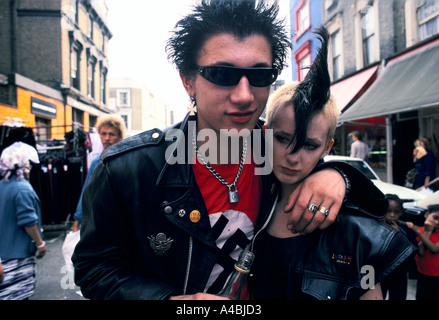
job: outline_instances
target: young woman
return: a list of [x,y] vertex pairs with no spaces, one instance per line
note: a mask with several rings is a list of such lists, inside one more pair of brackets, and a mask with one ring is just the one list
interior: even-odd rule
[[[291,83],[282,87],[270,98],[267,109],[267,120],[266,129],[273,129],[273,172],[277,179],[279,188],[278,199],[272,209],[270,222],[255,237],[254,243],[255,261],[252,269],[251,286],[255,299],[383,299],[379,283],[392,272],[404,266],[404,262],[414,254],[415,249],[401,233],[376,219],[365,216],[359,207],[345,201],[335,223],[324,230],[319,230],[307,235],[293,233],[288,226],[288,216],[283,209],[288,196],[313,170],[324,156],[328,154],[333,144],[333,138],[338,118],[339,110],[329,92],[330,84],[327,68],[327,31],[322,27],[318,32],[322,39],[322,47],[305,80],[300,83]],[[330,209],[310,203],[308,210],[311,214],[325,216],[329,214]],[[365,200],[380,198],[387,201],[382,194],[364,193]]]

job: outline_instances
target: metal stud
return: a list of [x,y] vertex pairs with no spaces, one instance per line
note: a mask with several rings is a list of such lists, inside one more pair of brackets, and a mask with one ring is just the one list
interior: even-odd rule
[[172,207],[171,206],[167,206],[164,208],[164,212],[167,214],[171,214],[173,211]]

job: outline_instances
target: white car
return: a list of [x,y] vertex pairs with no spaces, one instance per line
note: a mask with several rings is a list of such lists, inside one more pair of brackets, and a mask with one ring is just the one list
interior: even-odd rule
[[409,202],[407,202],[403,204],[404,208],[405,209],[409,211],[413,214],[421,214],[425,213],[429,205],[438,204],[439,204],[439,191],[437,191],[433,193],[420,200]]
[[333,161],[341,161],[349,164],[356,168],[360,171],[373,182],[378,189],[384,194],[396,194],[401,200],[406,201],[415,201],[422,200],[426,196],[423,194],[415,190],[401,186],[389,183],[382,181],[372,168],[363,160],[358,158],[354,158],[346,156],[337,156],[329,155],[324,158],[324,162]]

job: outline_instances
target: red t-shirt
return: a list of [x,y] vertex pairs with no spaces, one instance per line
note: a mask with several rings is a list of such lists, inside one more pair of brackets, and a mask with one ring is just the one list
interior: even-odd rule
[[[205,289],[206,292],[215,294],[220,291],[228,278],[229,274],[222,271],[231,270],[241,251],[249,244],[253,237],[254,233],[254,226],[259,213],[262,191],[262,177],[254,174],[254,171],[256,166],[252,160],[251,163],[245,164],[236,186],[239,194],[239,201],[233,204],[229,202],[228,194],[229,192],[228,187],[224,185],[201,163],[197,160],[192,166],[197,183],[204,199],[209,216],[213,234],[216,240],[216,244],[223,254],[219,262],[214,266]],[[229,184],[233,182],[238,171],[239,164],[210,164]],[[248,153],[246,157],[251,157]]]
[[[416,261],[418,270],[421,274],[429,276],[439,276],[439,254],[435,254],[430,251],[427,248],[425,254],[422,256],[416,255]],[[439,231],[434,231],[429,239],[434,243],[439,243]],[[424,234],[424,230],[422,226],[419,230]],[[421,240],[418,236],[417,239],[419,243]]]

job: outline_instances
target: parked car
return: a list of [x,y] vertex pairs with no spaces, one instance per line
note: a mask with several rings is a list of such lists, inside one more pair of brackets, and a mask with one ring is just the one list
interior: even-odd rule
[[347,163],[356,168],[372,181],[381,192],[385,194],[396,194],[403,202],[404,208],[404,212],[400,220],[411,221],[416,224],[420,222],[423,217],[417,210],[407,210],[405,206],[406,203],[412,203],[420,201],[427,197],[425,194],[409,188],[397,185],[382,181],[370,165],[362,159],[345,156],[337,156],[329,155],[324,158],[324,162],[333,161],[342,161]]
[[347,163],[351,165],[356,168],[372,181],[379,190],[385,194],[396,194],[401,200],[406,201],[415,201],[420,200],[425,198],[426,196],[420,192],[409,188],[393,184],[382,181],[370,165],[362,159],[345,156],[337,156],[329,155],[324,158],[324,162],[333,161],[342,161]]
[[429,205],[435,204],[439,204],[439,191],[437,191],[430,195],[428,195],[422,199],[417,201],[407,202],[404,203],[403,206],[406,213],[413,217],[411,220],[415,225],[422,226],[425,220],[425,214]]

